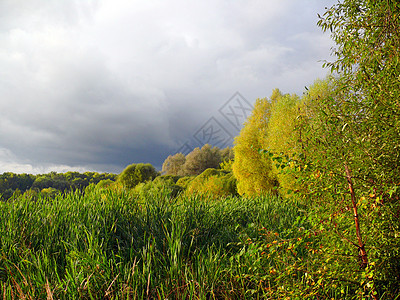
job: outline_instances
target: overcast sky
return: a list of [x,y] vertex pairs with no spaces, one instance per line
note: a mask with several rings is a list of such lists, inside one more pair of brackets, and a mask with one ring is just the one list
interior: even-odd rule
[[[319,0],[205,0],[200,1],[178,0],[141,1],[133,0],[0,0],[0,172],[41,173],[52,171],[87,170],[119,173],[128,163],[149,162],[159,168],[166,157],[180,149],[185,152],[191,147],[201,146],[210,131],[222,133],[222,137],[207,141],[227,145],[238,132],[236,121],[242,122],[256,98],[270,97],[273,88],[279,88],[282,92],[302,94],[305,87],[328,72],[322,68],[322,60],[329,60],[332,43],[328,34],[323,34],[316,24],[318,20],[317,15],[337,1]],[[242,106],[242,116],[228,113],[227,108]]]

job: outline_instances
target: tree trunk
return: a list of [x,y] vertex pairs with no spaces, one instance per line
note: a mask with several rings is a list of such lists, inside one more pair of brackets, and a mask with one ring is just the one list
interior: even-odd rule
[[357,237],[358,241],[359,254],[361,261],[361,268],[366,268],[368,264],[368,260],[367,253],[365,249],[365,244],[363,243],[360,229],[358,212],[357,209],[357,203],[355,198],[355,194],[353,186],[351,174],[348,166],[345,164],[346,179],[347,179],[348,184],[352,202],[356,232]]

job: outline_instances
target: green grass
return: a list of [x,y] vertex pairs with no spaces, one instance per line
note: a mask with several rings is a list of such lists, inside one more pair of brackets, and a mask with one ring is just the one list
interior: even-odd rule
[[[353,256],[340,252],[346,245],[331,233],[325,232],[320,225],[312,227],[310,215],[313,211],[294,198],[284,199],[274,196],[246,197],[233,197],[214,199],[199,196],[171,198],[167,192],[148,193],[145,197],[131,191],[102,189],[90,186],[83,192],[62,194],[52,197],[44,195],[34,199],[22,196],[7,202],[0,202],[0,299],[361,299],[367,295],[369,280],[359,281],[355,276],[362,279],[376,272],[375,283],[381,299],[392,298],[397,288],[386,289],[388,279],[381,269],[361,271],[348,263]],[[397,262],[395,257],[390,261]]]
[[143,200],[128,192],[122,191],[100,190],[90,186],[84,193],[78,192],[57,196],[53,199],[43,197],[35,201],[23,198],[0,204],[0,271],[1,293],[4,299],[202,299],[253,299],[271,294],[271,284],[264,275],[272,268],[287,267],[263,258],[268,242],[290,240],[292,232],[287,229],[304,226],[295,222],[301,214],[297,203],[284,201],[276,197],[240,198],[227,198],[216,201],[199,197],[171,199],[168,195],[158,194]]

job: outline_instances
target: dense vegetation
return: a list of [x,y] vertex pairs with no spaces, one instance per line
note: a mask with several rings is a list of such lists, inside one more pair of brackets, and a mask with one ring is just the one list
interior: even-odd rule
[[77,189],[82,190],[90,184],[97,184],[103,181],[115,181],[117,177],[116,174],[89,172],[82,173],[76,172],[59,173],[53,172],[46,174],[33,175],[31,174],[18,174],[7,172],[0,175],[0,200],[4,201],[9,199],[13,196],[17,197],[24,193],[28,192],[32,195],[41,192],[54,195],[58,192],[63,192]]
[[167,175],[182,176],[189,176],[198,175],[204,171],[209,168],[219,168],[221,163],[228,162],[233,159],[234,155],[233,154],[232,148],[228,147],[224,149],[220,149],[217,147],[213,147],[209,144],[205,144],[202,148],[196,148],[188,154],[186,156],[181,153],[177,153],[173,155],[168,156],[164,162],[162,168],[162,172]]
[[[163,299],[252,298],[256,295],[272,295],[271,285],[278,272],[283,272],[300,257],[307,257],[306,242],[296,248],[296,237],[308,227],[299,209],[301,205],[296,202],[288,202],[276,197],[268,198],[226,198],[222,201],[207,201],[200,197],[171,198],[167,191],[143,198],[132,192],[103,189],[90,186],[82,193],[77,191],[51,198],[40,198],[35,201],[28,197],[22,197],[12,202],[2,203],[0,207],[0,236],[0,270],[1,288],[5,299],[19,298],[32,299],[75,299],[79,298],[92,299],[141,299],[148,298]],[[281,255],[278,248],[290,255],[282,262],[272,258]],[[290,251],[285,248],[292,244]]]
[[[335,53],[337,60],[326,65],[332,69],[332,74],[323,80],[316,80],[301,97],[274,90],[271,97],[257,100],[252,114],[237,138],[233,149],[220,149],[206,145],[185,156],[179,153],[165,159],[162,176],[150,164],[134,164],[127,167],[117,178],[113,175],[93,176],[82,184],[71,184],[81,175],[75,174],[72,180],[57,180],[66,176],[54,173],[42,176],[3,174],[2,186],[13,190],[13,196],[0,203],[0,279],[3,298],[50,299],[100,299],[346,299],[398,299],[400,294],[400,68],[399,59],[400,3],[388,0],[344,0],[327,10],[319,23],[323,30],[330,30],[337,45]],[[47,177],[53,178],[54,186],[41,185]],[[38,193],[16,193],[17,188],[22,191],[36,188]],[[19,178],[18,184],[12,185],[12,176]]]

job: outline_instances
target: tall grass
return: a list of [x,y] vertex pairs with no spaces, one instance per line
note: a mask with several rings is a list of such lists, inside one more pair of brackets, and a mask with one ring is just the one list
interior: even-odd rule
[[41,197],[35,200],[22,197],[0,205],[0,274],[1,294],[4,299],[250,299],[272,296],[275,275],[271,270],[285,269],[294,262],[276,261],[264,254],[285,241],[294,239],[298,230],[307,226],[301,212],[301,205],[293,201],[289,202],[276,197],[241,198],[237,197],[227,198],[216,201],[199,197],[184,197],[173,199],[162,193],[150,196],[146,199],[139,198],[130,192],[98,189],[90,185],[84,192],[61,194],[53,198]]

